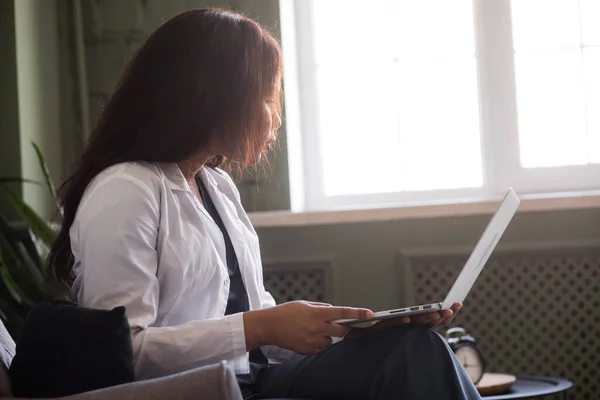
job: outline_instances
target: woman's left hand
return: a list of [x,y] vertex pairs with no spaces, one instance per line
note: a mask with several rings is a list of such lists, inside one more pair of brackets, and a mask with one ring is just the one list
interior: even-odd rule
[[409,317],[410,319],[409,323],[418,324],[427,324],[434,327],[441,326],[448,326],[453,320],[462,307],[462,304],[457,302],[452,305],[450,309],[442,310],[438,312],[427,313],[413,316],[414,317]]
[[427,325],[434,327],[441,327],[448,326],[453,320],[462,307],[462,304],[457,302],[452,305],[450,309],[442,310],[438,312],[433,312],[416,315],[409,317],[398,318],[381,321],[369,328],[354,328],[349,331],[345,338],[349,339],[358,337],[378,331],[391,327],[410,324]]

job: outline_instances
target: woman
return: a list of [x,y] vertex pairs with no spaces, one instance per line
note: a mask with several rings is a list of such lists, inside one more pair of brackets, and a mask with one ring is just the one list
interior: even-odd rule
[[[227,359],[234,367],[246,397],[293,397],[403,399],[478,398],[476,391],[442,339],[426,325],[451,320],[452,309],[420,318],[403,327],[363,331],[332,346],[332,339],[346,336],[347,329],[331,321],[343,318],[368,318],[372,311],[296,301],[276,306],[272,296],[264,290],[258,238],[241,204],[239,195],[229,175],[217,166],[233,163],[243,166],[256,164],[274,142],[280,124],[281,54],[277,41],[256,23],[231,11],[200,8],[177,15],[154,32],[129,64],[118,87],[103,112],[73,175],[62,187],[63,225],[49,257],[53,276],[71,290],[81,306],[108,309],[124,304],[132,331],[136,378],[142,379],[170,374]],[[288,360],[269,366],[266,356]]]

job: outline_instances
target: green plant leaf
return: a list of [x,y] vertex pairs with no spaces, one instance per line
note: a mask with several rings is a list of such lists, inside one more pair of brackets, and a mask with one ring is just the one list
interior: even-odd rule
[[24,178],[12,177],[6,177],[4,178],[0,178],[0,183],[4,184],[11,183],[30,183],[38,185],[41,185],[41,183],[37,181],[29,179]]
[[51,228],[49,224],[45,221],[28,205],[13,191],[0,182],[0,192],[8,201],[18,214],[29,227],[35,236],[47,246],[50,247],[53,243],[56,237],[56,232]]
[[[0,179],[0,197],[5,197],[20,217],[21,221],[17,222],[9,222],[0,212],[0,316],[12,337],[17,338],[24,324],[25,319],[29,311],[34,304],[47,298],[65,298],[57,283],[52,280],[45,272],[45,264],[43,260],[48,249],[54,241],[57,233],[53,225],[47,222],[34,211],[10,186],[14,183],[32,183],[38,185],[44,184],[33,180],[16,177],[5,177]],[[32,142],[44,178],[44,182],[61,215],[62,211],[59,206],[55,187],[52,181],[42,153],[36,143]]]
[[25,304],[31,306],[43,298],[44,291],[42,277],[36,273],[29,273],[32,269],[30,265],[20,257],[18,253],[11,249],[10,245],[7,245],[5,237],[0,237],[0,244],[4,254],[4,261],[0,275],[8,290],[18,297],[13,297],[16,302]]
[[2,281],[0,279],[0,319],[2,319],[9,333],[15,341],[17,340],[23,327],[25,318],[27,313],[27,309],[15,303],[13,299],[8,296],[5,289],[2,285]]
[[32,141],[31,143],[36,153],[39,165],[42,172],[44,176],[45,183],[50,194],[58,210],[60,210],[60,207],[57,194],[56,189],[52,180],[46,163],[43,155],[40,149],[36,143]]
[[41,271],[43,265],[35,263],[35,258],[28,254],[26,247],[23,245],[23,241],[18,238],[19,235],[16,230],[12,229],[4,219],[0,217],[0,251],[2,255],[2,262],[6,270],[2,272],[2,277],[7,279],[3,281],[12,288],[19,296],[23,302],[29,305],[41,300],[45,297],[46,289],[43,275]]
[[32,301],[23,293],[10,274],[10,272],[7,265],[3,263],[0,263],[0,277],[3,283],[5,284],[6,290],[13,300],[18,303],[21,304],[21,303],[32,304]]
[[0,299],[6,303],[10,304],[11,308],[14,312],[22,317],[26,316],[28,312],[30,307],[27,306],[23,303],[16,300],[10,292],[5,283],[1,278],[0,280]]

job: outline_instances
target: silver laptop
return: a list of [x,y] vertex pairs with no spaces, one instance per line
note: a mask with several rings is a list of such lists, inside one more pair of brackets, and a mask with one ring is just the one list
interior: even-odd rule
[[356,327],[368,327],[381,320],[401,317],[448,309],[456,302],[462,303],[465,299],[496,246],[516,212],[520,203],[520,199],[513,189],[509,189],[500,206],[486,228],[484,232],[445,299],[441,302],[413,306],[399,309],[376,312],[373,318],[366,320],[338,320],[337,323],[347,326]]

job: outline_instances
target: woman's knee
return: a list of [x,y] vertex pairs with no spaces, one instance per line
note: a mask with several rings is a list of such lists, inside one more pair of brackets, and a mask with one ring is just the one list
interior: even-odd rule
[[[394,328],[381,337],[387,341],[388,351],[382,367],[386,376],[395,377],[394,381],[389,384],[388,390],[399,394],[396,398],[414,398],[416,393],[421,398],[454,398],[458,390],[456,382],[456,377],[458,370],[453,362],[451,351],[447,345],[445,339],[432,327],[420,325],[410,325],[398,328]],[[435,381],[435,385],[430,384]]]
[[427,325],[415,324],[409,324],[405,325],[387,328],[379,332],[383,335],[392,338],[396,338],[401,337],[411,339],[415,339],[419,340],[428,337],[440,337],[433,328]]
[[445,351],[445,341],[434,329],[426,325],[408,325],[399,327],[393,327],[380,332],[381,336],[376,341],[388,348],[390,352],[397,352],[410,353],[414,351],[425,352],[433,352]]

